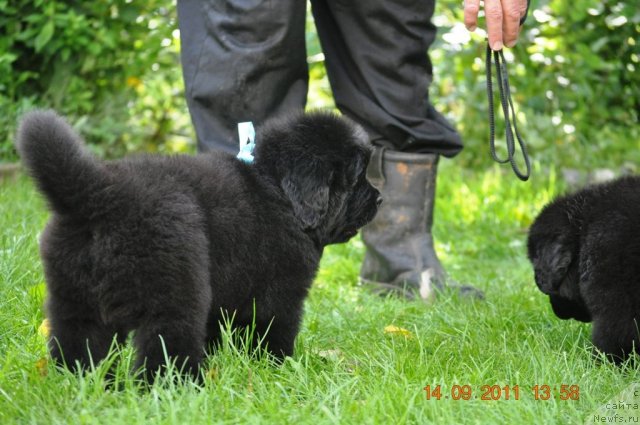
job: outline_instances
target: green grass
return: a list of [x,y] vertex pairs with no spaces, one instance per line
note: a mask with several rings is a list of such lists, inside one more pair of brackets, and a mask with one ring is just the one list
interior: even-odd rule
[[[629,366],[615,367],[591,358],[590,325],[555,319],[545,297],[537,291],[525,253],[526,229],[540,207],[563,188],[553,172],[547,174],[536,165],[531,183],[518,182],[507,170],[461,171],[454,161],[442,161],[440,169],[435,230],[438,250],[452,277],[485,290],[486,302],[473,302],[442,296],[431,305],[373,296],[357,285],[357,276],[364,249],[360,239],[327,249],[316,281],[306,305],[306,313],[294,356],[278,368],[252,357],[236,344],[226,343],[220,353],[207,359],[208,380],[202,390],[189,382],[159,381],[148,391],[140,389],[127,373],[132,357],[131,349],[112,355],[108,362],[118,362],[119,390],[105,389],[103,378],[109,365],[102,364],[82,377],[50,366],[37,367],[46,354],[44,338],[37,331],[43,318],[42,305],[45,290],[36,241],[47,217],[45,205],[25,178],[0,184],[0,423],[208,424],[215,423],[411,424],[416,423],[582,423],[603,404],[640,378],[638,370]],[[534,400],[532,386],[547,384],[555,388],[563,384],[580,386],[579,400]],[[482,385],[519,386],[520,400],[480,401]],[[453,385],[471,385],[474,397],[469,401],[446,399]],[[442,400],[426,400],[424,386],[442,385]],[[383,332],[389,324],[409,330],[411,336]]]

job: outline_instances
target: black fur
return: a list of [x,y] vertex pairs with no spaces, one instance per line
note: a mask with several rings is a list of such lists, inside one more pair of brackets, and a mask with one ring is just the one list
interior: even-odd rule
[[640,177],[626,177],[604,184],[593,186],[555,200],[545,207],[531,226],[528,239],[528,256],[533,265],[536,283],[541,291],[549,296],[553,310],[560,319],[571,318],[585,322],[593,321],[592,339],[595,347],[615,361],[622,361],[639,348],[640,292]]
[[346,120],[329,113],[300,114],[269,123],[258,133],[254,164],[248,165],[225,153],[215,153],[174,157],[144,156],[109,162],[98,161],[86,151],[76,133],[53,111],[35,111],[24,117],[18,132],[17,147],[23,161],[54,212],[41,237],[41,250],[48,290],[46,309],[52,326],[50,348],[53,359],[75,369],[104,358],[115,335],[121,343],[133,329],[138,369],[145,364],[149,380],[165,363],[163,342],[170,357],[184,363],[188,372],[195,373],[207,347],[217,343],[223,314],[235,315],[234,326],[249,326],[255,318],[256,338],[264,337],[268,351],[279,359],[292,354],[303,311],[303,303],[316,272],[324,245],[346,241],[375,216],[380,193],[366,181],[365,171],[371,151],[361,130]]

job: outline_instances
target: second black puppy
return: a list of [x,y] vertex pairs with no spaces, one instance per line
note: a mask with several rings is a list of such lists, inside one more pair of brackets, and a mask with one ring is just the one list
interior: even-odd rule
[[137,369],[145,365],[149,380],[165,363],[165,352],[195,374],[207,346],[218,341],[223,314],[234,315],[234,326],[249,326],[255,320],[257,338],[263,338],[268,350],[278,358],[291,354],[299,327],[305,298],[317,270],[324,245],[346,241],[375,216],[380,193],[369,184],[364,176],[371,151],[361,130],[343,118],[325,113],[293,116],[267,125],[258,133],[254,164],[245,164],[229,154],[216,153],[175,157],[145,156],[110,162],[99,161],[87,152],[77,134],[55,112],[41,111],[28,114],[20,125],[17,146],[23,161],[50,205],[53,213],[40,241],[47,285],[47,315],[51,322],[50,353],[55,360],[75,369],[103,359],[115,335],[121,343],[132,329],[137,350]]
[[604,184],[593,186],[555,200],[544,208],[530,228],[528,242],[528,254],[535,270],[535,280],[540,290],[549,296],[553,310],[560,319],[574,319],[586,322],[593,321],[592,339],[594,346],[615,361],[622,361],[634,351],[639,352],[640,292],[640,177],[626,177]]

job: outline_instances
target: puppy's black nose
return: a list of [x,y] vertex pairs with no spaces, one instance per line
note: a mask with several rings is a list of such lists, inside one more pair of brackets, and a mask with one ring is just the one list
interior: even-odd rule
[[379,195],[376,200],[376,204],[378,207],[382,204],[383,200],[382,196]]

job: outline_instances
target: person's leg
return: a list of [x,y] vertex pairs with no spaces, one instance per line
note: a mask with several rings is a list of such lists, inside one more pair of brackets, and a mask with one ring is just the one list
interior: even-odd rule
[[[417,293],[423,298],[430,298],[435,288],[444,286],[444,272],[433,246],[432,227],[438,155],[455,156],[462,148],[462,142],[457,132],[433,107],[429,101],[428,88],[432,80],[432,67],[427,52],[435,37],[436,31],[431,21],[435,0],[390,2],[382,0],[356,2],[344,0],[311,0],[312,8],[326,60],[327,71],[337,105],[341,111],[365,127],[377,148],[369,169],[369,175],[381,191],[384,200],[374,221],[363,229],[362,236],[367,250],[361,273],[361,279],[384,291],[399,292],[409,297]],[[480,294],[467,288],[467,292]]]
[[178,0],[178,13],[181,36],[181,55],[188,107],[197,133],[199,150],[221,149],[233,153],[238,151],[237,122],[252,121],[257,125],[268,118],[290,110],[301,109],[305,106],[308,83],[305,42],[306,2],[299,0],[266,1],[252,0]]
[[325,63],[336,103],[340,110],[363,125],[370,134],[374,143],[404,151],[434,153],[455,156],[462,148],[462,142],[458,134],[432,106],[429,101],[428,88],[432,79],[432,65],[426,52],[435,39],[436,31],[430,21],[434,8],[434,0],[412,1],[396,1],[374,0],[363,1],[333,0],[311,0],[312,8],[321,43],[326,59]]

